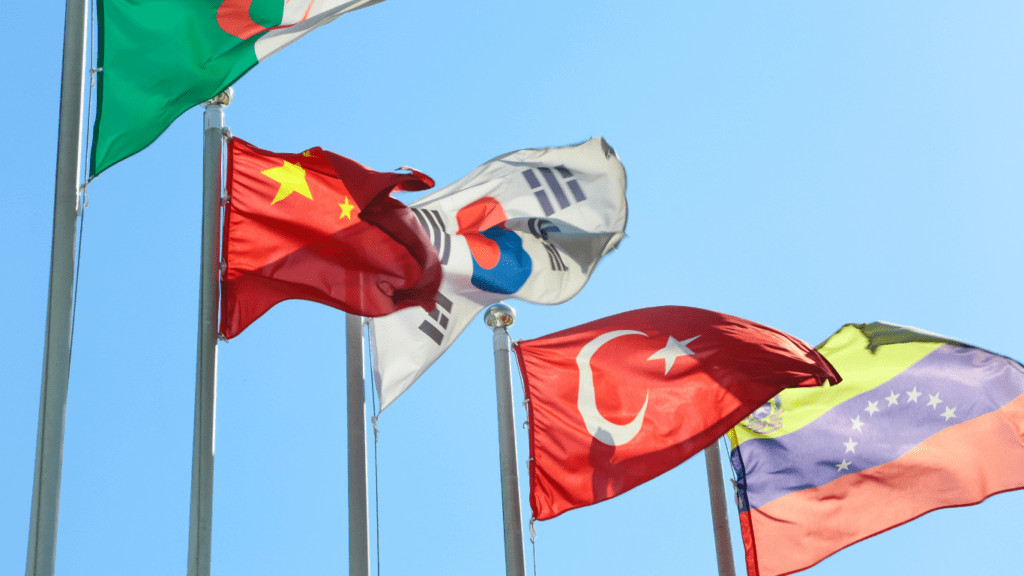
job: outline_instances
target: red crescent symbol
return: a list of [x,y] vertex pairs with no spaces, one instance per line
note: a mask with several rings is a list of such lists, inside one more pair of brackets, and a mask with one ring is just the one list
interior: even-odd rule
[[[250,9],[254,0],[223,0],[217,10],[217,21],[222,30],[231,35],[243,40],[248,39],[255,35],[269,30],[288,27],[308,18],[311,11],[314,0],[309,0],[302,17],[296,22],[285,24],[271,28],[267,28],[253,21],[250,15]],[[286,4],[292,0],[285,0]]]

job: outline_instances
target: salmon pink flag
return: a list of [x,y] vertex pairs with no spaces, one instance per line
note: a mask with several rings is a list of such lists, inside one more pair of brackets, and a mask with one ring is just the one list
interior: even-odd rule
[[438,254],[410,208],[390,196],[391,191],[418,191],[433,187],[433,180],[421,173],[380,173],[319,147],[297,154],[280,154],[262,150],[236,137],[230,141],[223,249],[225,266],[222,278],[220,333],[231,339],[277,303],[289,299],[312,300],[361,316],[379,317],[413,305],[433,310],[442,273]]
[[737,502],[749,576],[782,576],[806,569],[847,547],[938,509],[975,505],[998,493],[1024,489],[1024,367],[1013,359],[945,337],[915,329],[882,322],[846,325],[816,348],[845,375],[843,387],[784,391],[730,431],[731,459],[737,478]]
[[813,347],[774,328],[724,314],[690,307],[666,306],[627,312],[515,345],[529,406],[530,500],[534,518],[545,521],[571,509],[600,502],[623,493],[675,467],[716,440],[745,417],[785,388],[822,385],[827,379],[836,384],[841,379],[834,369]]

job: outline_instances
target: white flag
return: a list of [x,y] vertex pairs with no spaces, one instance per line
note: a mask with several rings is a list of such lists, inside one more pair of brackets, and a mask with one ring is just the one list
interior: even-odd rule
[[374,368],[382,411],[404,392],[448,348],[482,308],[510,297],[538,304],[560,304],[577,294],[587,282],[598,260],[614,248],[623,237],[627,218],[625,171],[613,149],[600,137],[580,144],[558,148],[518,150],[491,160],[460,180],[410,205],[429,233],[440,256],[444,273],[435,311],[428,313],[416,306],[370,321]]

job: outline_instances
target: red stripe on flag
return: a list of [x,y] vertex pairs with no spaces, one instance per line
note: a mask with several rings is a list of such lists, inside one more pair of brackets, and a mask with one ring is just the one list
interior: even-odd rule
[[754,567],[749,573],[764,576],[782,576],[806,569],[844,548],[938,509],[974,505],[997,493],[1024,488],[1024,396],[1020,396],[998,410],[939,432],[892,462],[840,478],[823,486],[789,494],[750,512],[741,514],[741,528],[749,522],[751,539],[744,532],[744,542],[756,542],[756,550],[747,544],[747,562]]

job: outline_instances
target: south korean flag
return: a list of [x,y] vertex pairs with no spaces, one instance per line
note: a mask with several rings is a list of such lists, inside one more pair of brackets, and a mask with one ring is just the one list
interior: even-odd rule
[[624,236],[627,215],[625,171],[613,149],[603,138],[594,138],[577,145],[556,148],[519,150],[493,159],[460,180],[410,205],[436,246],[444,272],[435,310],[429,313],[420,308],[408,308],[388,316],[369,320],[376,383],[383,410],[405,391],[440,357],[482,309],[509,297],[537,304],[559,304],[575,296],[588,281],[598,261],[615,247]]

